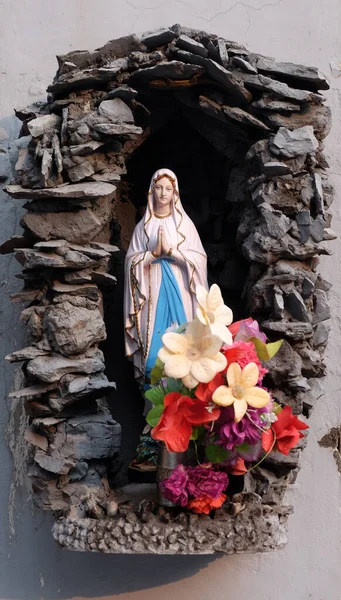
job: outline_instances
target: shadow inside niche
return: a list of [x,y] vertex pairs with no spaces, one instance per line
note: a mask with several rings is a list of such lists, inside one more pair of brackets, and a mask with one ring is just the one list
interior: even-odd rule
[[[236,140],[234,149],[233,134],[229,138],[230,150],[228,156],[220,151],[195,128],[181,106],[173,100],[168,109],[167,119],[159,126],[160,114],[153,121],[153,111],[151,117],[152,133],[127,162],[127,174],[118,188],[116,213],[126,214],[129,205],[128,229],[132,232],[136,223],[141,219],[144,213],[151,176],[158,168],[167,167],[174,171],[178,177],[181,200],[186,211],[195,224],[208,257],[208,284],[219,283],[225,302],[233,309],[234,321],[247,316],[247,307],[242,293],[249,269],[249,264],[239,251],[236,240],[237,229],[244,210],[247,195],[245,184],[239,183],[243,178],[243,160],[248,147],[254,140],[242,141]],[[104,296],[107,339],[103,345],[106,361],[106,373],[109,379],[116,382],[118,388],[109,396],[109,404],[113,417],[122,425],[122,442],[120,458],[122,462],[118,485],[126,483],[126,468],[133,457],[144,422],[143,412],[144,402],[134,378],[132,364],[124,355],[123,305],[124,283],[124,260],[128,239],[123,240],[122,233],[127,230],[127,223],[113,222],[112,243],[123,249],[114,255],[112,272],[117,278],[117,286]],[[215,121],[205,117],[206,126],[213,132],[217,126]],[[199,121],[203,122],[203,116],[195,116]],[[222,128],[218,121],[218,130]]]

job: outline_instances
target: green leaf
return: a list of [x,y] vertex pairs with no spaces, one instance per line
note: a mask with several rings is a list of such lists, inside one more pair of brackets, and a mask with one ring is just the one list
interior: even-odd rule
[[258,357],[261,360],[265,361],[269,360],[274,357],[281,347],[284,340],[279,340],[275,342],[266,344],[258,338],[252,336],[251,341],[254,343]]
[[217,463],[222,462],[226,460],[229,454],[227,450],[226,450],[220,446],[215,444],[210,444],[206,449],[206,455],[208,459],[211,463]]
[[167,378],[167,387],[166,385],[167,392],[179,392],[183,385],[181,380],[176,379],[172,378]]
[[155,427],[158,423],[162,414],[163,410],[163,406],[161,405],[157,405],[152,408],[149,412],[146,418],[147,423],[152,427]]
[[198,426],[193,426],[192,433],[190,437],[190,440],[197,440],[200,432]]
[[144,393],[145,397],[149,400],[155,405],[163,405],[165,394],[165,392],[161,386],[156,386],[158,387],[153,387],[148,390]]
[[154,366],[151,372],[151,378],[150,376],[151,381],[151,385],[155,385],[161,378],[163,374],[164,363],[158,358],[157,358]]

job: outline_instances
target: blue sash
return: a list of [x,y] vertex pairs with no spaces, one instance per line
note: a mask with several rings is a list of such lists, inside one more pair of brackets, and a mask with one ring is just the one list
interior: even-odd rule
[[180,325],[186,321],[186,317],[178,284],[171,267],[172,259],[164,258],[154,260],[153,264],[157,263],[161,263],[162,276],[159,294],[157,303],[154,328],[145,370],[146,377],[150,377],[151,371],[155,364],[158,352],[162,345],[162,336],[167,328],[173,323]]

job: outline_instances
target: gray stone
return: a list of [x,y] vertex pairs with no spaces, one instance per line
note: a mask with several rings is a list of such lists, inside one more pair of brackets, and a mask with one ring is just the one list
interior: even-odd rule
[[55,130],[60,128],[61,124],[61,119],[58,115],[52,114],[50,115],[45,115],[34,119],[30,121],[27,126],[30,133],[34,138],[42,136],[44,134],[48,134]]
[[90,269],[84,269],[82,270],[66,272],[64,276],[65,282],[69,284],[76,284],[91,283],[92,279],[92,270]]
[[301,377],[302,361],[300,356],[285,339],[283,341],[281,347],[275,356],[270,360],[266,362],[266,367],[269,371],[268,377],[274,387],[280,387],[286,384],[288,378],[296,378]]
[[282,320],[283,321],[273,321],[267,320],[262,322],[262,328],[266,331],[283,335],[289,338],[297,341],[311,338],[313,334],[313,328],[311,324],[306,322],[294,322]]
[[302,244],[306,243],[309,238],[311,229],[311,222],[310,211],[306,209],[300,212],[296,216],[296,221],[298,226],[299,236],[300,241]]
[[116,246],[106,243],[94,241],[92,241],[91,243],[90,241],[90,246],[96,249],[104,250],[106,252],[110,254],[114,254],[119,251],[120,251],[120,248]]
[[272,92],[278,97],[296,101],[301,103],[312,102],[322,102],[323,97],[315,93],[290,87],[286,84],[264,76],[260,74],[256,75],[240,72],[238,75],[247,87],[248,87],[263,91],[267,93]]
[[94,124],[93,129],[98,133],[110,136],[113,135],[119,136],[132,135],[141,135],[143,132],[142,128],[134,125],[122,123],[97,123],[99,124]]
[[131,77],[132,82],[137,83],[147,83],[152,80],[162,78],[174,80],[187,80],[197,75],[202,74],[203,68],[197,65],[188,64],[178,61],[170,61],[168,62],[161,63],[155,66],[141,69],[134,72]]
[[270,142],[270,147],[273,154],[282,156],[286,158],[292,158],[297,156],[315,152],[318,146],[318,143],[313,132],[313,127],[309,125],[293,131],[292,132],[282,126],[275,136]]
[[310,322],[309,313],[303,299],[297,290],[293,289],[293,290],[286,294],[285,295],[285,307],[286,309],[294,319],[304,322]]
[[312,294],[315,288],[315,285],[313,281],[308,277],[304,277],[303,281],[302,282],[302,297],[305,298],[309,298]]
[[232,60],[233,64],[237,67],[248,73],[256,74],[258,73],[257,69],[246,60],[238,56],[234,56]]
[[222,66],[227,69],[229,66],[229,56],[226,45],[226,41],[222,38],[218,38],[217,43],[217,48]]
[[292,173],[290,167],[286,164],[282,162],[275,161],[271,161],[266,163],[263,165],[263,170],[264,174],[268,177],[274,177],[288,174]]
[[245,104],[249,102],[252,98],[251,95],[244,86],[243,82],[230,71],[226,69],[213,60],[207,58],[206,65],[206,71],[213,79],[219,83],[233,95],[237,97],[242,102]]
[[325,344],[327,342],[329,334],[331,327],[330,323],[323,322],[319,322],[314,328],[313,344],[314,348],[320,347],[320,346]]
[[0,148],[0,181],[4,181],[11,176],[11,166],[9,158],[9,155],[7,151]]
[[325,229],[326,223],[321,215],[320,214],[317,218],[312,220],[310,228],[310,234],[313,240],[318,243],[325,239]]
[[264,94],[261,99],[252,103],[252,107],[262,110],[273,112],[300,112],[301,108],[300,104],[295,104],[295,103],[277,99],[273,96],[269,94],[269,95]]
[[68,169],[68,175],[70,180],[74,183],[79,182],[89,177],[95,173],[95,169],[91,163],[87,161],[85,161],[80,164],[74,167]]
[[320,289],[316,289],[314,293],[313,299],[314,303],[314,318],[313,316],[314,323],[318,323],[325,320],[330,319],[331,313],[326,292]]
[[132,88],[126,85],[122,85],[115,88],[111,90],[108,94],[106,99],[109,99],[120,98],[125,101],[129,101],[135,98],[138,94],[138,92]]
[[[98,200],[93,209],[89,208],[75,212],[35,213],[26,213],[21,220],[21,225],[42,240],[60,239],[61,238],[65,239],[71,243],[86,244],[97,238],[99,234],[108,222],[112,213],[112,204],[106,200]],[[78,268],[83,268],[80,264]]]
[[219,64],[220,60],[220,55],[216,46],[213,42],[212,39],[210,39],[207,45],[207,49],[209,53],[209,57],[218,64]]
[[30,189],[24,188],[18,185],[9,185],[4,188],[7,193],[12,197],[16,199],[23,199],[27,200],[34,199],[81,199],[85,200],[90,199],[95,199],[108,197],[112,197],[117,187],[107,183],[89,183],[85,183],[69,185],[65,184],[56,188],[36,189]]
[[267,113],[267,123],[274,128],[285,127],[290,130],[294,130],[306,125],[307,123],[313,127],[314,133],[318,140],[324,139],[330,132],[332,120],[330,107],[322,104],[310,103],[305,109],[300,112],[292,112],[291,114],[273,113]]
[[69,245],[67,241],[63,239],[56,239],[58,240],[44,241],[36,242],[33,248],[41,251],[54,252],[62,256],[66,253],[69,248]]
[[289,389],[295,392],[307,392],[311,389],[309,384],[306,378],[304,377],[298,377],[296,378],[292,378],[288,379],[288,381],[287,386],[288,384]]
[[62,75],[53,83],[49,85],[47,89],[48,93],[65,94],[69,93],[74,90],[81,88],[91,88],[97,84],[109,81],[117,74],[128,69],[128,58],[117,58],[119,59],[113,60],[104,67],[97,67],[86,69],[83,71],[78,71],[74,70],[68,73]]
[[17,251],[16,256],[18,262],[28,269],[34,269],[43,267],[60,268],[68,269],[69,268],[74,268],[78,269],[90,266],[95,265],[96,261],[92,260],[79,252],[69,250],[63,257],[53,253],[44,253],[29,249],[21,249]]
[[5,360],[8,360],[10,362],[20,362],[33,359],[39,356],[43,356],[48,355],[48,351],[41,350],[34,346],[30,346],[14,352],[13,352],[5,357]]
[[274,314],[277,320],[278,319],[282,319],[284,315],[284,300],[282,292],[278,289],[274,289],[274,295],[273,299],[274,309]]
[[189,37],[185,35],[180,35],[175,44],[180,48],[184,50],[203,57],[207,57],[208,53],[207,49],[201,43],[197,42]]
[[104,142],[100,141],[91,140],[87,142],[74,146],[70,146],[70,152],[71,156],[82,156],[90,154],[96,150],[100,147],[103,146]]
[[44,328],[52,345],[56,351],[66,356],[70,356],[80,354],[88,350],[91,346],[100,342],[106,339],[105,325],[101,314],[98,309],[90,310],[80,307],[76,307],[68,302],[62,302],[55,306],[51,306],[46,309],[44,317]]
[[68,373],[91,373],[102,372],[105,367],[103,360],[103,353],[98,349],[89,355],[75,359],[64,358],[66,357],[57,354],[47,357],[37,357],[29,362],[27,368],[29,374],[43,382],[50,383],[58,382],[62,376]]
[[98,109],[100,114],[102,114],[109,119],[115,123],[134,123],[134,116],[130,108],[125,103],[122,99],[118,98],[114,98],[101,102]]
[[34,401],[42,397],[47,395],[49,391],[50,391],[56,387],[56,384],[52,383],[48,385],[37,384],[30,386],[8,393],[9,398],[12,398],[20,400],[29,401]]
[[143,33],[141,37],[141,42],[149,48],[154,48],[162,46],[172,41],[176,36],[175,32],[170,29],[166,27],[165,28],[161,28]]
[[286,76],[291,80],[297,80],[301,83],[306,83],[317,90],[321,89],[326,90],[330,87],[326,79],[322,73],[320,73],[316,67],[308,67],[303,65],[290,63],[291,62],[276,62],[275,60],[262,57],[257,57],[257,67],[259,71],[273,75],[279,75]]
[[314,175],[315,197],[316,209],[318,214],[324,214],[323,195],[323,191],[321,175],[320,174],[315,172]]
[[251,127],[255,127],[264,131],[269,131],[269,128],[259,119],[258,119],[247,112],[238,107],[231,107],[224,105],[223,110],[227,117],[237,122]]
[[105,258],[109,258],[111,253],[107,251],[103,248],[93,247],[91,244],[88,246],[70,243],[69,247],[71,248],[69,249],[75,250],[79,252],[81,252],[87,256],[96,260],[99,260]]
[[97,302],[99,298],[99,291],[96,285],[91,284],[70,284],[62,283],[58,281],[53,281],[51,288],[55,293],[61,294],[65,294],[89,298],[91,300]]

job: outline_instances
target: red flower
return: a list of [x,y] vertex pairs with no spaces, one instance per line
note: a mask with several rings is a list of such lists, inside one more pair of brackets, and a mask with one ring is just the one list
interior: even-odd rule
[[240,457],[239,456],[232,467],[231,465],[230,472],[231,474],[239,476],[240,475],[244,475],[247,471],[245,464],[245,460]]
[[220,416],[220,411],[217,407],[209,410],[208,403],[182,395],[178,392],[171,392],[166,395],[164,399],[164,409],[159,422],[152,430],[151,434],[154,439],[160,440],[165,442],[168,450],[172,452],[182,452],[186,451],[188,447],[193,425],[201,425],[215,420]]
[[221,372],[216,374],[216,376],[208,383],[199,383],[196,389],[195,394],[198,399],[202,401],[208,402],[212,402],[212,395],[217,388],[222,385],[226,384],[226,376]]
[[187,504],[187,508],[191,510],[196,513],[202,513],[209,514],[211,510],[215,508],[219,508],[223,504],[226,499],[226,494],[222,494],[217,498],[215,499],[208,496],[202,496],[192,500]]
[[296,446],[300,438],[305,437],[299,430],[309,429],[309,426],[307,425],[292,414],[292,410],[290,406],[286,405],[278,415],[277,422],[273,423],[271,428],[262,434],[262,447],[268,453],[273,447],[288,456],[290,450]]

